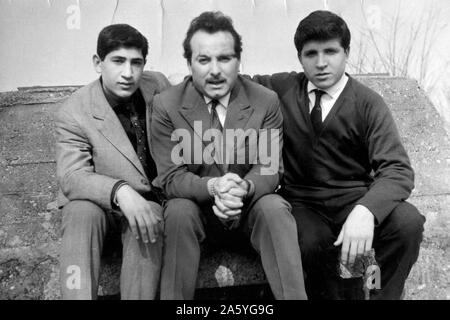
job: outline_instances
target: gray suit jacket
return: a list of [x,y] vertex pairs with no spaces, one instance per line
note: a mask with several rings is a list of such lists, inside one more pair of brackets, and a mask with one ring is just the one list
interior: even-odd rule
[[[191,138],[191,152],[198,152],[199,148],[204,148],[210,141],[195,144],[194,140],[201,138],[210,125],[210,115],[203,97],[195,88],[190,77],[182,83],[169,89],[155,97],[149,138],[152,155],[157,165],[158,176],[153,183],[164,190],[168,198],[188,198],[203,206],[213,200],[207,189],[207,181],[212,177],[222,176],[224,173],[220,166],[215,163],[209,164],[203,160],[199,163],[193,163],[194,157],[180,164],[173,163],[172,152],[177,145],[179,141],[172,141],[171,136],[175,129],[182,129],[189,133]],[[249,161],[239,164],[227,164],[228,172],[233,172],[244,178],[252,181],[255,187],[255,193],[249,202],[249,206],[262,196],[266,194],[273,193],[278,185],[282,167],[281,149],[282,145],[282,125],[283,121],[278,98],[274,92],[239,76],[236,86],[232,90],[223,129],[254,129],[258,134],[259,142],[259,129],[275,129],[279,133],[276,137],[280,152],[276,154],[277,160],[277,166],[272,174],[261,174],[261,169],[271,166],[262,163],[258,157],[257,162]],[[194,121],[202,121],[202,132],[194,131]],[[242,146],[238,146],[234,150],[235,154]],[[183,158],[186,159],[187,153],[184,149]]]
[[[61,107],[55,116],[56,130],[56,152],[57,176],[60,187],[58,202],[59,206],[64,206],[69,200],[89,200],[106,209],[111,209],[111,192],[115,183],[120,180],[125,180],[138,192],[142,193],[151,191],[151,185],[137,156],[118,118],[106,99],[98,79],[74,93]],[[171,85],[161,73],[146,71],[141,78],[140,88],[148,109],[152,108],[153,96]]]

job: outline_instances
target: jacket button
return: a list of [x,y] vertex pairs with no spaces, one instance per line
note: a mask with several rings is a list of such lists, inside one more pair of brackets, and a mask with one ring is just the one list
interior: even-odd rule
[[143,179],[141,181],[144,185],[148,185],[149,183],[147,180]]

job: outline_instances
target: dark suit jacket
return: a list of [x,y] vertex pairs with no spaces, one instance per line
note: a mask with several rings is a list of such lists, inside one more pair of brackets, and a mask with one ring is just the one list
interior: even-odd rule
[[[151,134],[149,138],[152,155],[157,165],[158,176],[153,183],[164,190],[168,198],[188,198],[202,205],[213,200],[207,189],[207,181],[212,177],[222,176],[224,173],[216,163],[208,164],[203,161],[197,164],[189,163],[187,151],[183,153],[184,163],[177,164],[172,161],[171,154],[179,141],[171,141],[171,136],[175,129],[183,129],[190,134],[192,151],[197,153],[203,144],[195,145],[193,139],[198,139],[204,133],[194,132],[194,121],[201,121],[203,132],[210,127],[210,115],[203,97],[195,88],[190,77],[182,83],[169,89],[154,98],[153,114],[151,118]],[[248,80],[239,77],[237,82],[231,93],[230,100],[224,125],[224,130],[229,129],[276,129],[279,134],[276,138],[281,151],[276,155],[278,164],[274,173],[265,175],[261,173],[261,169],[271,165],[263,165],[258,158],[258,163],[229,164],[228,171],[236,173],[240,176],[252,181],[255,187],[255,193],[249,202],[249,206],[263,195],[274,192],[279,183],[279,175],[282,170],[281,150],[282,144],[282,116],[279,106],[279,100],[274,92]],[[237,152],[243,146],[237,146],[233,152]]]
[[403,146],[393,118],[389,109],[381,96],[351,77],[323,124],[323,129],[317,137],[314,133],[309,112],[309,100],[307,92],[308,78],[302,73],[279,73],[269,76],[254,76],[254,80],[277,92],[281,101],[284,120],[284,144],[283,153],[285,169],[284,179],[282,185],[283,195],[290,201],[301,201],[315,204],[335,212],[340,208],[356,204],[365,205],[375,216],[380,224],[400,202],[408,198],[414,185],[414,174],[407,154]]
[[[56,130],[56,151],[57,173],[60,189],[58,204],[63,207],[69,200],[89,200],[106,209],[111,209],[111,192],[114,184],[120,180],[125,180],[137,191],[141,193],[150,192],[151,184],[148,179],[134,149],[114,111],[107,101],[102,89],[99,79],[73,93],[61,107],[55,116]],[[149,110],[152,106],[153,96],[171,85],[161,73],[145,71],[141,79],[140,88]]]

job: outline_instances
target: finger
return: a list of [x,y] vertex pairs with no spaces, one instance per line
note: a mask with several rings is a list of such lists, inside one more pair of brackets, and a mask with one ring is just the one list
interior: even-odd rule
[[223,200],[234,201],[239,201],[243,198],[232,195],[228,192],[226,193],[220,193],[218,194],[219,198],[223,201]]
[[146,215],[145,214],[143,219],[146,225],[147,234],[151,243],[155,243],[157,238],[157,233],[155,227],[157,223],[157,222],[152,213]]
[[365,245],[366,241],[362,240],[360,240],[359,242],[358,240],[358,245],[356,253],[357,256],[362,256],[364,254],[365,250]]
[[240,201],[236,201],[222,200],[222,204],[226,206],[228,210],[235,210],[239,209],[243,207],[243,202],[239,200]]
[[136,219],[138,225],[138,229],[140,233],[142,241],[145,243],[148,243],[149,241],[149,235],[148,235],[146,222],[145,222],[143,217],[141,216],[137,216]]
[[235,187],[239,187],[238,186],[234,181],[226,181],[226,182],[220,185],[218,189],[218,190],[220,193],[224,193],[228,192],[231,188]]
[[350,247],[350,243],[347,237],[343,236],[343,243],[341,249],[341,260],[344,265],[347,264],[348,260],[349,249]]
[[247,193],[247,191],[242,188],[238,188],[234,187],[229,190],[228,190],[227,194],[234,196],[240,197],[240,198],[244,197]]
[[216,216],[221,219],[227,220],[228,218],[228,216],[222,213],[217,207],[218,206],[213,205],[213,211]]
[[221,199],[217,196],[215,196],[215,204],[218,209],[222,212],[226,211],[228,209],[223,203]]
[[373,239],[371,236],[367,241],[366,239],[365,246],[365,252],[367,252],[371,250],[372,248],[372,243]]
[[234,219],[235,217],[240,215],[242,211],[239,209],[237,210],[228,210],[224,212],[223,212],[228,218],[229,219]]
[[238,184],[242,182],[243,180],[240,176],[234,173],[228,173],[224,175],[224,179],[225,178],[228,180],[230,180]]
[[334,243],[334,246],[338,246],[342,244],[343,238],[343,230],[341,230],[337,239]]
[[140,238],[139,233],[137,229],[136,222],[134,217],[131,217],[133,218],[129,220],[128,223],[133,235],[134,235],[134,236],[138,241]]
[[348,259],[349,264],[353,264],[355,261],[356,255],[358,248],[358,241],[353,240],[350,244],[349,257],[349,261]]

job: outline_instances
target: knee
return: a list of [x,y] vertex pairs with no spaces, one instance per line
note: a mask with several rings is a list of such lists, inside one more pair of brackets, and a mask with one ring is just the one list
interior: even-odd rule
[[176,198],[168,201],[165,206],[163,215],[166,228],[175,225],[179,228],[180,227],[188,227],[200,222],[201,209],[196,203],[188,199]]
[[416,207],[411,204],[407,202],[403,202],[397,206],[391,213],[388,220],[393,229],[392,231],[405,243],[408,244],[417,242],[421,241],[424,228],[425,217],[419,213]]
[[255,218],[262,218],[270,226],[281,222],[287,220],[294,224],[295,224],[295,220],[291,213],[291,206],[285,199],[278,195],[274,194],[269,194],[262,197],[256,201],[252,209],[255,213],[257,217]]
[[65,205],[62,210],[63,218],[63,230],[73,227],[76,228],[83,228],[89,230],[95,228],[100,228],[106,224],[106,219],[105,214],[102,208],[90,201],[80,200],[74,200]]

